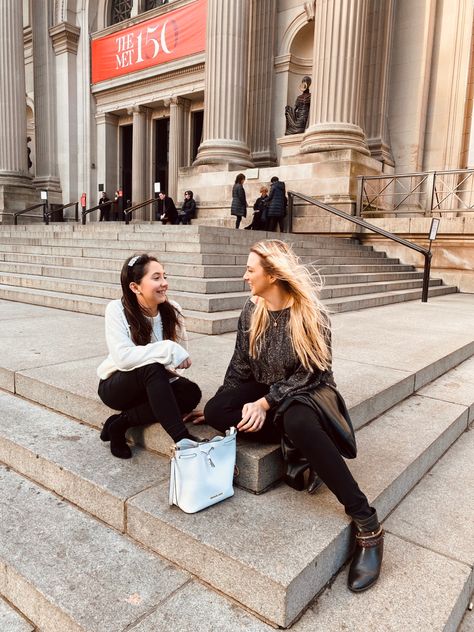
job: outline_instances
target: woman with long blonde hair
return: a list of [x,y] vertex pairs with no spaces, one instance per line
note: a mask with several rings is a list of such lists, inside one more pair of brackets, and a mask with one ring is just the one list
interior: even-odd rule
[[244,276],[250,287],[251,295],[241,313],[234,353],[225,376],[224,383],[206,406],[204,412],[206,423],[223,432],[234,424],[244,436],[263,441],[281,441],[286,470],[284,480],[293,487],[303,490],[305,470],[310,470],[309,491],[313,493],[322,482],[334,493],[354,522],[356,529],[355,551],[349,572],[348,584],[351,591],[360,592],[372,586],[379,576],[383,551],[383,532],[374,509],[369,504],[342,457],[355,458],[356,452],[354,432],[344,401],[336,387],[331,368],[331,338],[329,317],[318,297],[319,288],[312,275],[286,243],[279,240],[263,240],[251,247]]

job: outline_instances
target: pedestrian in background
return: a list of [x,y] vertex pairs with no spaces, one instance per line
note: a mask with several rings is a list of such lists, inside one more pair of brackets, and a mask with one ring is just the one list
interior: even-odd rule
[[100,216],[99,221],[109,221],[110,219],[111,202],[107,195],[105,191],[103,191],[101,196],[99,200],[100,212]]
[[286,209],[287,203],[285,183],[280,181],[278,177],[275,176],[271,178],[271,185],[268,200],[266,230],[271,231],[275,231],[278,223],[281,232],[284,232],[284,218],[286,214]]
[[252,222],[250,225],[245,228],[245,230],[264,230],[265,228],[267,207],[268,201],[268,189],[266,186],[262,186],[260,190],[260,196],[256,200],[253,207],[254,211]]
[[178,211],[178,215],[177,224],[181,223],[185,225],[190,224],[192,219],[194,219],[196,212],[196,203],[193,197],[193,191],[187,190],[185,193],[184,200],[180,210]]
[[246,217],[247,211],[247,204],[245,191],[243,187],[243,184],[245,180],[245,175],[241,173],[236,176],[232,191],[231,214],[232,215],[236,216],[236,221],[235,228],[238,229],[241,223],[242,217]]
[[178,215],[176,207],[174,202],[172,198],[167,195],[165,191],[160,191],[159,196],[158,207],[156,213],[156,220],[161,220],[163,224],[177,224]]

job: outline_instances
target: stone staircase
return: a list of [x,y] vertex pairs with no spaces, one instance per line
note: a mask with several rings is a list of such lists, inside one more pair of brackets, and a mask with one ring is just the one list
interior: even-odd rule
[[[235,331],[239,313],[248,295],[242,276],[247,258],[249,246],[257,240],[276,235],[271,233],[202,226],[164,226],[153,224],[133,224],[128,226],[111,222],[84,226],[69,224],[22,226],[0,226],[0,298],[89,314],[102,315],[109,300],[120,296],[118,273],[126,257],[137,252],[154,252],[164,264],[170,279],[170,296],[180,303],[186,315],[188,330],[199,333],[216,334]],[[282,238],[292,243],[304,262],[314,264],[323,276],[325,283],[321,296],[332,312],[337,313],[421,298],[422,274],[414,269],[354,241],[345,239],[283,234]],[[430,297],[457,291],[455,287],[444,286],[441,280],[431,278]]]
[[[8,617],[12,606],[27,618],[18,629],[69,632],[242,631],[261,632],[292,625],[294,632],[362,630],[435,632],[457,630],[474,588],[472,521],[474,514],[472,456],[474,433],[467,431],[474,420],[474,296],[455,294],[436,298],[427,304],[414,302],[333,315],[335,377],[347,401],[357,432],[359,457],[348,464],[384,522],[387,531],[384,573],[376,587],[362,595],[351,595],[345,587],[345,573],[338,573],[348,557],[350,525],[337,502],[324,487],[313,497],[278,484],[282,472],[278,448],[239,440],[238,461],[240,470],[235,497],[196,515],[187,515],[167,504],[169,438],[155,425],[132,435],[134,457],[129,461],[114,459],[97,434],[109,411],[97,400],[95,368],[105,353],[102,318],[0,301],[1,337],[18,343],[4,349],[0,363],[0,431],[0,593],[7,601]],[[211,336],[194,333],[189,339],[194,362],[187,375],[202,384],[206,400],[220,382],[233,349],[233,334]],[[193,431],[207,437],[211,430],[201,426]]]

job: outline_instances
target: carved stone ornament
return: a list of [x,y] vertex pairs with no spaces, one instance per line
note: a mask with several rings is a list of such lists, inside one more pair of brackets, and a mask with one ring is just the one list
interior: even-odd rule
[[304,3],[304,7],[307,17],[308,21],[310,21],[314,20],[315,16],[315,4],[316,4],[315,0],[314,0],[309,1]]

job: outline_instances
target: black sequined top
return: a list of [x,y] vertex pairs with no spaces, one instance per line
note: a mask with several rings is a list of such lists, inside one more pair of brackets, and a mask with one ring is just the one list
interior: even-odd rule
[[323,372],[316,367],[313,372],[306,369],[299,360],[294,350],[288,328],[291,307],[278,311],[271,312],[271,322],[264,335],[265,337],[259,357],[255,359],[249,355],[249,330],[251,317],[256,305],[249,299],[243,309],[239,319],[235,349],[224,379],[223,388],[236,388],[241,383],[253,380],[270,386],[270,392],[265,396],[271,408],[279,406],[286,398],[299,394],[313,392],[322,381],[335,386],[331,369]]

